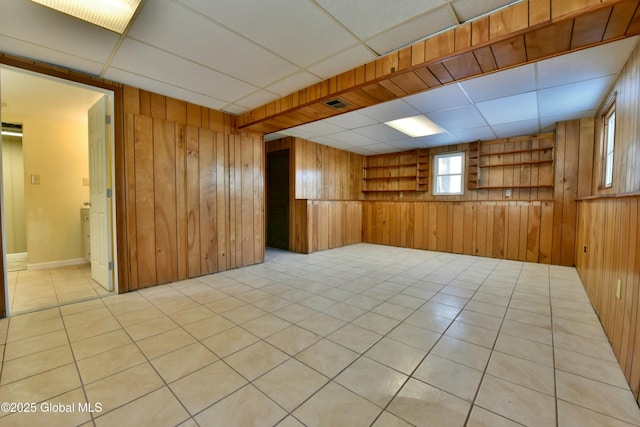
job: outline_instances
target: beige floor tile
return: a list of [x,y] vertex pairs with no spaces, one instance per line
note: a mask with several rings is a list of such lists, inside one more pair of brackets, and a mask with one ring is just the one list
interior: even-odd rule
[[387,408],[389,412],[417,426],[464,426],[471,404],[461,399],[415,379],[409,379]]
[[157,318],[129,326],[124,328],[134,341],[139,341],[162,333],[176,328],[179,326],[167,316]]
[[80,374],[84,384],[88,384],[137,365],[146,362],[146,359],[135,344],[130,344],[78,361],[77,363]]
[[469,417],[466,427],[518,427],[523,425],[508,419],[486,410],[478,406],[474,406]]
[[183,328],[197,339],[201,340],[226,330],[233,328],[236,325],[232,322],[219,315],[215,315],[193,322],[183,326]]
[[442,334],[410,324],[402,322],[401,324],[388,334],[388,337],[424,351],[429,351],[440,338]]
[[324,385],[329,379],[294,359],[290,359],[254,381],[253,384],[281,406],[288,411],[292,411]]
[[523,359],[495,351],[492,355],[487,368],[486,372],[494,376],[555,397],[555,380],[553,368]]
[[317,313],[299,322],[297,325],[307,330],[324,337],[334,332],[338,329],[345,325],[344,321],[323,313]]
[[499,330],[502,324],[502,319],[497,317],[484,314],[467,310],[462,310],[456,319],[456,322],[462,322],[471,325],[495,331]]
[[159,357],[151,361],[151,363],[165,381],[169,383],[198,370],[218,360],[215,355],[200,343],[194,343]]
[[191,417],[167,387],[157,390],[119,408],[97,418],[95,422],[97,427],[124,426],[175,426]]
[[442,317],[429,312],[423,311],[416,311],[403,322],[436,332],[443,333],[450,325],[454,321],[450,318]]
[[394,319],[402,321],[406,319],[410,315],[414,312],[414,309],[395,304],[389,302],[385,302],[373,308],[372,312]]
[[571,334],[593,339],[606,339],[602,326],[564,319],[554,319],[553,326],[554,333],[560,332],[561,333]]
[[475,404],[481,407],[504,417],[525,425],[534,427],[539,426],[543,427],[552,426],[556,424],[555,399],[550,396],[489,375],[485,375],[480,388]]
[[332,378],[350,364],[358,357],[358,353],[352,351],[328,340],[324,339],[316,343],[297,355],[295,358],[326,376]]
[[76,366],[72,363],[64,366],[41,373],[0,387],[0,402],[41,402],[81,387],[81,383]]
[[378,334],[385,335],[398,325],[401,321],[374,313],[368,312],[359,317],[352,322],[352,324],[361,327]]
[[196,341],[193,337],[181,328],[178,328],[138,341],[137,344],[145,355],[150,359],[153,359],[193,343]]
[[133,343],[124,330],[118,329],[113,331],[75,342],[71,344],[74,355],[76,360],[81,360],[128,344]]
[[76,389],[43,402],[37,402],[34,412],[15,413],[0,419],[1,426],[61,426],[59,427],[82,425],[87,422],[91,423],[91,413],[81,410],[81,405],[87,403],[82,389]]
[[199,413],[199,412],[245,385],[247,381],[224,362],[218,361],[180,379],[169,385],[171,389],[180,401],[192,415]]
[[200,425],[213,425],[236,426],[257,427],[274,425],[287,416],[286,412],[254,387],[255,386],[249,384],[199,414],[195,418]]
[[182,326],[201,320],[214,316],[213,312],[205,307],[198,305],[198,306],[175,312],[169,315],[176,323]]
[[482,372],[457,363],[434,354],[429,354],[413,374],[413,377],[470,402],[474,400],[478,388],[482,377]]
[[216,313],[221,314],[235,309],[244,306],[248,304],[243,301],[233,297],[226,297],[228,298],[218,299],[205,305],[206,307],[210,309]]
[[640,424],[640,409],[637,403],[627,389],[619,388],[582,377],[561,371],[556,371],[557,391],[557,397],[560,399],[630,423]]
[[487,365],[491,353],[490,349],[450,337],[443,336],[440,340],[434,347],[431,353],[483,372]]
[[223,316],[234,323],[239,325],[258,318],[263,316],[268,313],[256,307],[250,305],[246,305],[241,307],[222,313],[222,317]]
[[443,317],[449,319],[455,319],[458,315],[460,313],[461,309],[453,306],[442,304],[432,301],[428,301],[418,309],[418,312],[424,312],[432,314],[439,317]]
[[618,363],[600,359],[574,352],[558,348],[554,352],[557,369],[578,375],[615,386],[623,388],[628,388],[628,384]]
[[77,303],[65,305],[60,307],[60,313],[64,316],[70,315],[82,312],[100,308],[105,307],[105,305],[102,298],[98,299],[94,299]]
[[454,321],[446,331],[445,336],[453,337],[488,348],[493,348],[498,332],[466,323],[462,322]]
[[93,323],[102,321],[104,319],[113,318],[113,316],[109,309],[103,306],[91,310],[65,315],[63,316],[63,320],[66,328],[71,328],[75,326],[82,325],[89,323]]
[[267,342],[286,353],[292,356],[297,354],[321,339],[322,337],[297,326],[291,326],[272,335],[266,339]]
[[484,302],[473,300],[472,299],[465,307],[466,310],[472,311],[501,318],[503,318],[506,312],[506,308],[504,306],[491,303]]
[[368,358],[360,358],[339,374],[334,381],[338,383],[362,397],[382,408],[388,404],[406,380],[407,376],[399,372]]
[[384,411],[372,425],[372,427],[411,427],[412,425],[390,413],[386,411]]
[[328,339],[359,353],[363,353],[377,342],[382,336],[378,334],[352,324],[348,324],[346,325],[327,337]]
[[409,375],[415,369],[425,356],[425,352],[390,338],[384,337],[370,349],[365,354],[365,356],[405,374]]
[[532,312],[513,308],[509,308],[507,312],[505,317],[506,319],[528,324],[544,328],[551,328],[551,316],[545,315],[540,314]]
[[55,331],[63,329],[64,325],[60,316],[58,315],[49,319],[24,321],[18,316],[11,318],[6,341],[8,343],[42,335]]
[[554,347],[562,349],[572,351],[587,355],[593,357],[617,363],[617,360],[608,341],[602,340],[598,340],[575,335],[558,332],[554,332]]
[[203,340],[202,343],[219,357],[226,357],[260,340],[261,339],[252,334],[237,326]]
[[85,388],[89,403],[101,403],[105,413],[162,387],[164,383],[154,370],[149,363],[143,363],[85,386]]
[[294,417],[290,415],[284,419],[284,420],[277,424],[277,427],[305,427],[305,425],[303,424]]
[[552,332],[550,328],[544,328],[510,320],[505,320],[501,329],[500,333],[527,339],[544,344],[551,345],[553,344],[552,336]]
[[19,358],[4,362],[2,372],[0,384],[4,385],[33,375],[59,367],[73,362],[73,356],[69,344],[66,343],[61,346],[23,356]]
[[[167,316],[155,307],[148,305],[150,306],[144,306],[138,309],[127,311],[120,313],[116,313],[116,317],[119,322],[125,327],[130,327],[142,323],[154,320],[163,317]],[[113,307],[109,309],[113,311]]]
[[116,330],[121,328],[121,325],[117,322],[115,318],[106,318],[97,322],[75,326],[71,328],[67,328],[67,332],[70,342],[75,342],[99,335]]
[[67,336],[65,331],[61,329],[56,331],[18,341],[12,341],[6,345],[4,353],[4,360],[7,361],[56,347],[68,344]]
[[260,341],[225,358],[224,361],[230,366],[250,381],[255,379],[279,365],[289,358],[287,354],[265,342]]
[[494,350],[550,367],[554,367],[554,353],[553,346],[510,335],[500,334],[497,339]]
[[296,410],[293,415],[309,427],[316,426],[349,426],[353,427],[364,426],[369,426],[381,411],[381,409],[364,399],[337,384],[332,382],[328,384]]
[[558,399],[558,427],[600,427],[604,426],[611,427],[630,427],[638,425],[638,421],[634,424],[630,424],[625,422],[590,410]]
[[263,339],[283,330],[291,326],[291,323],[271,314],[266,315],[250,321],[242,325],[242,328]]
[[323,311],[324,313],[344,321],[349,322],[355,319],[360,316],[366,312],[364,309],[354,306],[342,303],[338,303],[329,308]]

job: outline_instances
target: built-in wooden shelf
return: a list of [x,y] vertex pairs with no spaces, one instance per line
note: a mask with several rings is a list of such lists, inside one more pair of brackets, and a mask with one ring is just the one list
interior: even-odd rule
[[429,156],[427,150],[411,150],[408,151],[386,154],[365,157],[363,165],[363,192],[389,192],[412,191],[428,191],[429,169]]

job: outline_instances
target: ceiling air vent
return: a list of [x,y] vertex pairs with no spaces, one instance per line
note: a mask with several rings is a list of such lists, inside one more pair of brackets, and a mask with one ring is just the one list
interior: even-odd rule
[[334,109],[342,109],[348,106],[345,102],[337,98],[324,102],[326,103],[324,104]]

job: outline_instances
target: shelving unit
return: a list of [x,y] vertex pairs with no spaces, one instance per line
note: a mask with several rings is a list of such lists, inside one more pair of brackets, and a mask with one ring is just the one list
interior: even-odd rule
[[393,153],[366,157],[363,164],[363,192],[428,191],[429,169],[429,156],[427,150],[412,150],[403,152]]
[[468,180],[467,184],[469,189],[505,189],[509,188],[518,189],[553,188],[554,178],[554,166],[555,154],[554,147],[555,135],[551,133],[524,138],[512,138],[487,142],[480,141],[470,144]]

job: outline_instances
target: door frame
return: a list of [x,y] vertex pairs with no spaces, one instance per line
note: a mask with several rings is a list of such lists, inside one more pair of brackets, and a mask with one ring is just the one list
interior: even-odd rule
[[[126,165],[124,145],[124,126],[123,85],[114,82],[32,60],[13,56],[0,52],[0,65],[17,69],[21,71],[31,72],[42,77],[51,77],[59,79],[71,84],[78,84],[93,90],[105,92],[111,96],[110,108],[112,117],[111,154],[112,212],[112,247],[114,263],[114,291],[119,294],[128,291],[129,279],[127,273],[130,263],[125,251],[117,249],[127,247],[126,222],[125,171]],[[0,318],[7,317],[8,278],[6,264],[6,249],[4,241],[4,234],[3,197],[0,197],[0,243],[1,249],[0,264],[2,268],[0,300]]]

